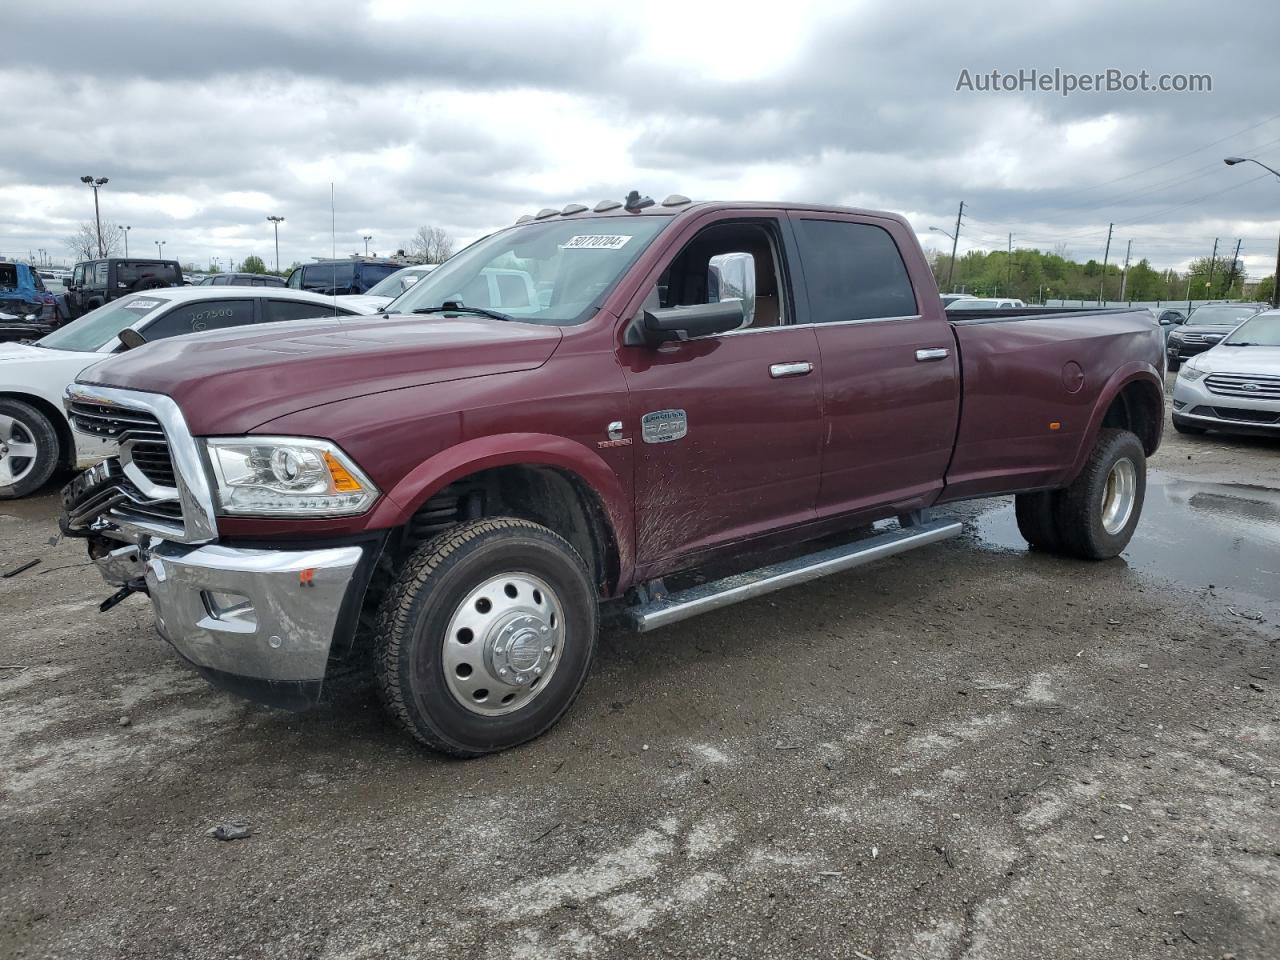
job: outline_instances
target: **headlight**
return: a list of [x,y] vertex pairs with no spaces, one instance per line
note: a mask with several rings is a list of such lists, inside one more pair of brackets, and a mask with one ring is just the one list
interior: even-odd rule
[[1188,365],[1183,365],[1178,372],[1178,377],[1192,382],[1200,380],[1205,376],[1207,372]]
[[379,491],[339,447],[325,440],[287,437],[206,438],[206,449],[216,483],[216,494],[220,513],[253,516],[300,516],[327,517],[357,514],[366,510],[378,497]]

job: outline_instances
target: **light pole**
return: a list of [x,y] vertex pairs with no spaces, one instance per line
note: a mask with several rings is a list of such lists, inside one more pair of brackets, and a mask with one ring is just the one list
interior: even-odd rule
[[266,219],[273,223],[275,235],[275,272],[279,273],[278,225],[286,219],[282,216],[269,215]]
[[128,231],[131,230],[131,226],[124,225],[119,227],[124,239],[124,256],[128,258]]
[[361,237],[363,238],[365,245],[365,256],[368,257],[368,244],[372,237],[371,235],[365,235]]
[[98,193],[99,188],[109,182],[107,177],[95,178],[87,175],[80,178],[81,182],[85,183],[93,189],[95,206],[95,219],[97,239],[98,254],[100,258],[105,256],[101,227]]
[[167,241],[155,241],[157,248],[158,258],[162,259],[163,255],[163,251],[162,249],[166,242]]
[[[1277,254],[1276,272],[1273,281],[1272,299],[1271,304],[1273,308],[1280,308],[1280,243],[1278,243]],[[1253,158],[1233,157],[1224,158],[1224,163],[1231,167],[1239,163],[1250,162],[1256,164],[1280,179],[1280,172],[1269,166]]]

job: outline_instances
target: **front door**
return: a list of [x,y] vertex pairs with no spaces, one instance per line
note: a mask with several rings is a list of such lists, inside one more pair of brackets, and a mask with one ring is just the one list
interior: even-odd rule
[[633,441],[635,453],[635,498],[638,562],[654,573],[677,566],[679,557],[813,518],[820,466],[822,397],[817,336],[812,328],[795,326],[787,279],[787,243],[780,217],[763,214],[750,220],[707,220],[694,226],[694,236],[655,274],[644,302],[650,308],[697,304],[717,295],[708,275],[712,257],[730,253],[751,253],[756,276],[755,311],[747,326],[731,332],[651,347],[623,346],[618,354],[630,392],[630,412],[622,432]]
[[937,296],[928,303],[917,303],[915,291],[934,288],[927,276],[912,277],[901,254],[899,245],[915,242],[899,220],[804,212],[791,214],[804,269],[808,318],[816,332],[822,361],[825,421],[822,478],[817,504],[818,515],[911,509],[930,504],[940,491],[954,445],[959,412],[959,369],[955,341]]

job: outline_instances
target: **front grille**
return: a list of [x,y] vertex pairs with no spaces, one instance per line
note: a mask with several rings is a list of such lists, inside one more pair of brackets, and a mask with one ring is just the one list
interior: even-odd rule
[[1208,390],[1218,395],[1259,399],[1280,400],[1280,376],[1225,373],[1208,375],[1204,383]]
[[1262,424],[1275,424],[1280,423],[1280,412],[1224,407],[1214,407],[1213,410],[1216,416],[1221,419]]
[[158,486],[176,488],[176,479],[167,440],[158,419],[149,412],[76,400],[71,403],[70,414],[73,425],[82,432],[119,442],[131,441],[129,457],[147,479]]

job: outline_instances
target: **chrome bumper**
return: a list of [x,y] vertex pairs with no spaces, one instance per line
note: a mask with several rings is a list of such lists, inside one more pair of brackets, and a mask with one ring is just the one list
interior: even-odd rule
[[149,546],[123,547],[96,561],[105,581],[116,585],[142,574],[152,601],[159,633],[185,658],[204,671],[248,680],[317,683],[324,678],[330,649],[343,604],[365,548],[353,546],[298,551],[236,548],[212,544],[195,546],[152,540]]

